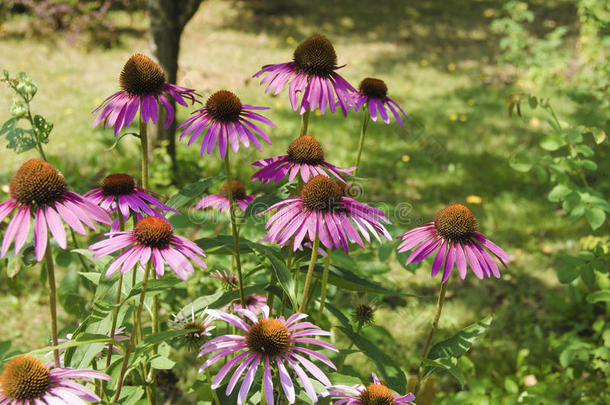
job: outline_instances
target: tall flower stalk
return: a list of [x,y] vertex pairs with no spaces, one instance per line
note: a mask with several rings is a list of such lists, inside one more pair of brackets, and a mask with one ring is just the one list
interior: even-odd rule
[[[45,253],[45,262],[48,276],[50,309],[51,319],[52,345],[57,347],[58,343],[57,320],[57,312],[56,308],[57,304],[56,283],[55,279],[54,264],[52,253],[50,245],[47,245]],[[53,351],[54,367],[60,367],[59,353],[58,349],[54,349]]]
[[362,118],[362,124],[360,134],[359,144],[355,164],[356,169],[354,171],[354,177],[357,173],[358,169],[360,165],[360,161],[364,143],[365,137],[366,132],[370,118],[367,113],[366,109],[363,109]]
[[228,148],[224,160],[227,190],[227,196],[229,200],[229,209],[232,231],[234,242],[234,254],[239,284],[240,300],[243,309],[245,307],[245,301],[241,263],[239,245],[239,234],[238,232],[235,214],[235,209],[232,186],[230,160],[229,156],[230,154]]

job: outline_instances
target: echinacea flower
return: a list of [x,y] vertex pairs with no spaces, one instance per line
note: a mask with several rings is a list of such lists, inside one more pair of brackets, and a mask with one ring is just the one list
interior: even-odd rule
[[385,385],[381,382],[375,373],[372,373],[373,383],[365,387],[360,384],[354,386],[340,385],[335,385],[328,387],[328,396],[341,398],[333,403],[335,405],[406,405],[416,399],[412,393],[401,396],[393,392]]
[[172,315],[174,319],[169,319],[172,325],[172,329],[177,331],[184,330],[195,330],[184,335],[181,337],[186,343],[187,348],[190,350],[194,350],[200,347],[204,340],[211,335],[210,331],[216,327],[212,325],[214,318],[206,314],[203,310],[197,318],[193,308],[191,308],[191,316],[187,317],[182,310],[179,314]]
[[[140,220],[143,216],[164,216],[163,211],[168,211],[179,214],[179,212],[160,201],[163,197],[159,194],[149,190],[136,186],[134,178],[126,174],[110,174],[104,178],[102,187],[96,188],[84,194],[87,199],[112,214],[120,210],[122,216],[126,223],[131,215]],[[117,215],[111,227],[111,231],[119,231],[119,219]]]
[[239,97],[230,91],[220,90],[211,95],[207,100],[205,106],[193,112],[192,116],[183,122],[178,128],[181,132],[180,140],[190,135],[188,145],[193,144],[206,129],[201,146],[200,152],[201,156],[206,152],[210,155],[218,142],[221,157],[225,158],[228,143],[236,154],[238,152],[240,141],[246,149],[251,143],[260,151],[262,147],[256,135],[258,135],[269,144],[272,144],[268,136],[254,121],[260,122],[275,128],[275,125],[271,121],[262,115],[255,112],[257,110],[267,110],[269,107],[259,107],[241,103]]
[[388,88],[384,81],[374,78],[366,78],[361,81],[358,91],[351,94],[351,98],[349,107],[357,111],[364,106],[368,108],[370,117],[375,122],[379,116],[386,124],[390,124],[390,118],[386,108],[390,111],[400,125],[403,126],[403,122],[400,113],[408,120],[409,118],[402,108],[392,99],[387,96]]
[[[257,294],[252,294],[245,297],[245,309],[247,309],[253,313],[256,314],[260,313],[261,309],[266,306],[267,299],[265,295]],[[236,312],[242,308],[240,300],[236,300],[231,304],[229,304],[230,312]]]
[[332,334],[309,322],[300,322],[309,315],[301,313],[295,313],[286,320],[282,318],[269,318],[269,307],[265,306],[261,311],[261,318],[247,309],[238,310],[239,316],[215,310],[208,310],[209,314],[242,330],[246,335],[227,335],[214,338],[203,345],[198,357],[217,352],[204,362],[200,369],[201,372],[224,357],[228,358],[235,354],[218,372],[212,382],[212,389],[217,389],[229,372],[237,366],[230,379],[226,391],[227,396],[231,394],[240,378],[245,372],[245,376],[239,390],[237,401],[238,405],[244,403],[250,389],[259,366],[263,367],[263,387],[267,405],[274,405],[274,395],[272,369],[273,365],[277,366],[280,384],[290,405],[295,402],[295,390],[288,368],[293,370],[308,396],[314,403],[318,400],[312,383],[304,369],[326,386],[330,385],[330,381],[321,369],[302,355],[308,355],[335,369],[333,363],[324,355],[305,346],[312,345],[339,352],[332,344],[311,336],[331,336]]
[[88,388],[72,380],[76,379],[91,383],[93,379],[111,380],[109,376],[99,371],[58,367],[51,368],[36,358],[29,356],[17,356],[7,363],[0,377],[0,405],[40,405],[44,404],[55,405],[86,405],[86,401],[97,402],[102,400]]
[[461,204],[453,204],[439,211],[436,215],[434,221],[409,231],[397,238],[403,240],[398,247],[398,252],[403,252],[415,248],[406,261],[407,265],[413,262],[419,262],[436,252],[432,268],[431,276],[435,277],[443,267],[442,283],[447,281],[455,265],[458,269],[461,280],[466,278],[468,264],[477,278],[494,276],[500,278],[500,271],[492,256],[494,256],[506,267],[505,262],[511,261],[508,254],[476,230],[477,222],[470,209]]
[[[289,97],[293,110],[302,114],[309,110],[314,111],[317,107],[323,115],[328,108],[334,113],[337,101],[345,116],[347,112],[347,104],[350,98],[350,93],[356,91],[348,82],[335,71],[345,66],[337,66],[337,56],[332,43],[323,35],[314,35],[303,42],[295,49],[292,62],[277,64],[265,65],[252,77],[257,77],[264,74],[261,84],[268,84],[266,91],[273,90],[274,95],[279,94],[289,82]],[[301,102],[298,108],[298,93],[303,93]]]
[[252,176],[252,180],[260,180],[264,185],[271,181],[280,182],[288,173],[290,182],[299,174],[304,182],[317,175],[329,176],[329,174],[341,181],[345,182],[342,175],[351,175],[355,168],[343,169],[337,167],[325,161],[323,149],[318,141],[312,135],[303,135],[298,138],[289,145],[286,155],[279,156],[263,159],[253,163],[252,166],[259,167],[263,167]]
[[31,159],[22,165],[10,182],[10,199],[0,205],[0,222],[16,209],[16,213],[10,221],[4,235],[1,248],[0,257],[4,257],[13,241],[15,255],[23,247],[29,234],[31,219],[34,219],[34,249],[37,262],[41,261],[47,247],[49,231],[57,243],[62,249],[66,249],[67,245],[66,233],[63,221],[75,231],[81,234],[87,233],[83,223],[95,231],[94,221],[104,224],[110,224],[111,220],[106,211],[93,204],[78,194],[70,191],[63,175],[49,163],[38,159]]
[[102,102],[100,106],[95,109],[93,113],[99,113],[94,121],[94,128],[102,122],[105,127],[114,127],[114,134],[117,135],[123,127],[127,127],[132,123],[138,111],[143,122],[151,121],[157,123],[159,112],[159,103],[165,108],[167,114],[164,127],[168,129],[174,119],[175,113],[168,96],[173,98],[177,103],[186,107],[188,106],[187,100],[194,104],[198,95],[194,90],[166,82],[165,74],[161,67],[151,59],[141,54],[135,54],[126,62],[120,74],[119,81],[122,90],[115,93]]
[[187,273],[193,273],[194,269],[189,259],[205,269],[207,265],[200,259],[206,257],[202,249],[190,240],[173,234],[173,228],[166,219],[152,216],[140,219],[132,230],[117,232],[113,232],[105,234],[108,238],[93,244],[89,248],[93,253],[94,258],[105,256],[122,249],[127,249],[110,264],[105,274],[107,278],[121,267],[121,274],[127,273],[138,263],[144,267],[151,259],[158,277],[163,276],[166,262],[182,280],[187,280]]
[[210,273],[209,276],[216,279],[220,280],[225,291],[230,291],[236,289],[239,285],[239,281],[237,275],[232,271],[230,272],[217,270]]
[[267,234],[267,240],[284,246],[294,235],[293,250],[297,250],[307,235],[310,241],[314,241],[317,236],[322,244],[328,249],[343,247],[347,253],[349,241],[364,246],[360,233],[368,243],[371,239],[369,233],[380,241],[380,235],[391,241],[391,237],[382,223],[390,223],[382,211],[359,202],[345,195],[345,189],[342,184],[334,181],[325,176],[319,175],[309,180],[303,187],[299,196],[286,199],[268,208],[265,212],[277,210],[266,224]]
[[[226,182],[221,188],[218,194],[209,195],[201,199],[195,206],[196,209],[204,209],[210,207],[217,209],[221,213],[225,210],[229,210],[230,202],[228,196],[228,185]],[[245,187],[241,182],[235,180],[231,180],[231,184],[232,196],[235,204],[243,211],[245,211],[247,207],[256,197],[255,195],[247,195]]]

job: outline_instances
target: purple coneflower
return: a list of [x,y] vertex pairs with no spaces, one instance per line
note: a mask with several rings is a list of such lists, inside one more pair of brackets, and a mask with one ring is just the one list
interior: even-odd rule
[[339,180],[345,182],[342,175],[351,175],[355,168],[343,169],[337,167],[325,161],[323,149],[318,141],[312,135],[303,135],[298,138],[289,145],[286,155],[263,159],[251,164],[256,167],[263,167],[252,176],[252,180],[261,180],[264,185],[272,181],[279,182],[289,173],[289,181],[292,181],[299,173],[304,182],[317,175],[329,176],[330,174]]
[[303,42],[295,49],[293,61],[279,64],[266,65],[253,76],[267,75],[262,79],[261,84],[268,84],[266,91],[273,90],[274,95],[279,94],[289,81],[289,97],[293,110],[297,112],[298,102],[298,93],[303,93],[298,113],[303,114],[309,110],[313,111],[318,107],[323,115],[327,107],[334,113],[337,100],[344,114],[347,115],[347,104],[350,99],[350,93],[357,91],[335,71],[345,66],[337,66],[337,57],[333,45],[324,35],[314,35]]
[[218,142],[221,157],[224,158],[227,151],[227,145],[230,144],[234,152],[238,153],[240,141],[246,148],[252,143],[258,150],[262,150],[262,146],[257,138],[257,134],[270,145],[271,141],[267,135],[254,121],[260,122],[275,128],[275,125],[271,121],[262,115],[255,112],[257,110],[267,110],[269,107],[260,107],[244,104],[234,93],[224,90],[220,90],[211,95],[207,100],[205,106],[193,112],[193,115],[181,124],[178,129],[183,131],[180,137],[181,140],[190,134],[188,145],[194,143],[207,127],[201,146],[201,156],[206,152],[210,155]]
[[[265,307],[267,302],[267,298],[265,295],[257,294],[252,294],[245,297],[245,308],[255,314],[259,314],[263,307]],[[237,312],[242,308],[240,300],[236,300],[231,304],[229,305],[230,309],[228,310],[231,312]]]
[[121,266],[121,274],[128,272],[138,263],[144,267],[151,259],[158,277],[163,276],[165,262],[169,265],[180,278],[187,280],[187,273],[193,273],[194,269],[189,259],[205,269],[207,265],[200,259],[206,257],[202,249],[190,240],[173,234],[173,228],[166,219],[157,217],[145,217],[137,222],[136,226],[131,230],[119,232],[113,232],[104,234],[109,237],[88,247],[93,251],[93,257],[101,257],[122,249],[127,249],[111,263],[106,272],[107,278]]
[[13,177],[10,184],[10,199],[0,205],[0,222],[16,209],[16,213],[10,221],[4,235],[1,248],[0,257],[4,257],[13,241],[16,255],[26,242],[29,233],[32,216],[34,221],[34,248],[37,261],[41,261],[47,247],[49,230],[59,246],[65,250],[67,246],[66,233],[63,221],[75,231],[81,234],[87,233],[83,223],[95,231],[94,221],[105,224],[110,224],[111,220],[106,211],[93,204],[78,194],[69,191],[66,181],[62,174],[50,164],[42,160],[32,159],[23,164]]
[[375,373],[372,373],[373,383],[365,387],[359,384],[354,386],[338,385],[334,385],[327,388],[329,396],[341,398],[333,403],[335,405],[405,405],[415,400],[415,396],[411,393],[401,396],[393,392],[385,385],[381,383]]
[[[226,182],[221,188],[218,194],[209,195],[201,199],[195,206],[196,209],[203,209],[211,207],[218,209],[220,213],[229,209],[230,204],[228,196],[228,186]],[[247,195],[245,187],[241,182],[235,180],[231,180],[231,186],[234,203],[243,211],[245,211],[247,207],[256,197],[255,195]]]
[[101,372],[83,369],[75,369],[59,367],[51,368],[36,358],[29,356],[17,356],[8,362],[0,377],[0,405],[40,405],[44,404],[63,405],[86,405],[86,401],[97,402],[102,400],[89,389],[71,380],[77,379],[89,382],[93,379],[112,380],[109,376]]
[[492,254],[506,267],[505,262],[511,261],[509,255],[480,233],[476,231],[477,223],[476,219],[470,210],[462,204],[453,204],[439,211],[436,215],[434,221],[412,230],[398,237],[402,241],[398,248],[398,252],[403,252],[415,248],[405,263],[419,262],[436,252],[432,268],[432,277],[436,276],[443,266],[442,284],[447,281],[455,265],[458,269],[461,279],[465,279],[468,263],[476,276],[480,279],[493,276],[500,278],[499,268],[493,259]]
[[293,250],[297,250],[307,235],[312,242],[318,237],[321,243],[328,249],[343,247],[348,252],[348,242],[356,243],[363,247],[362,235],[366,241],[370,242],[370,233],[379,240],[380,235],[391,241],[391,236],[382,224],[390,222],[383,212],[344,195],[345,188],[340,184],[324,176],[318,175],[307,182],[301,190],[300,196],[289,198],[268,208],[265,212],[277,209],[276,213],[271,217],[266,226],[269,241],[284,245],[294,236]]
[[403,127],[403,122],[400,113],[408,120],[409,118],[402,108],[392,99],[387,96],[388,88],[384,81],[376,78],[366,78],[361,81],[358,91],[351,94],[351,98],[349,106],[354,108],[357,112],[362,106],[367,105],[371,119],[376,122],[379,116],[386,124],[390,124],[390,118],[386,106],[393,115],[398,123]]
[[310,356],[335,369],[333,363],[325,356],[304,346],[314,345],[338,352],[332,344],[310,336],[328,336],[333,335],[309,322],[299,322],[309,315],[301,313],[295,313],[286,320],[269,317],[269,307],[265,306],[261,311],[262,316],[260,320],[252,311],[241,309],[238,312],[242,317],[215,310],[207,310],[211,315],[235,326],[245,332],[245,336],[237,335],[227,335],[214,338],[202,346],[198,357],[217,352],[204,363],[200,369],[202,371],[222,358],[237,354],[220,369],[212,382],[212,389],[216,389],[232,369],[237,366],[227,386],[226,395],[230,395],[240,378],[245,373],[245,377],[240,387],[237,400],[238,404],[244,403],[251,387],[259,365],[263,367],[263,389],[267,405],[274,405],[272,368],[275,364],[279,373],[279,382],[290,404],[295,403],[295,392],[293,382],[288,371],[287,366],[293,370],[311,400],[317,403],[317,397],[312,383],[304,369],[326,386],[330,385],[329,379],[314,363],[304,357],[303,354]]
[[182,310],[179,314],[173,314],[174,319],[170,321],[172,325],[172,329],[177,331],[184,330],[196,330],[192,332],[189,332],[182,337],[185,341],[186,345],[189,350],[194,350],[200,347],[206,337],[211,336],[210,331],[216,327],[212,325],[214,318],[207,315],[204,310],[197,318],[195,315],[193,307],[192,309],[190,318],[186,316]]
[[188,106],[185,99],[194,104],[197,94],[194,90],[171,84],[166,82],[165,73],[159,65],[149,58],[141,54],[134,54],[125,64],[120,74],[119,81],[122,90],[115,93],[102,102],[100,106],[93,111],[99,113],[94,122],[94,127],[103,121],[105,127],[114,127],[114,134],[117,135],[123,127],[129,126],[133,121],[139,109],[142,121],[147,122],[151,120],[156,124],[159,113],[159,103],[163,105],[167,114],[164,126],[168,129],[174,119],[175,112],[167,96],[171,97],[178,103],[186,107]]
[[[139,220],[146,215],[164,217],[163,211],[169,211],[179,214],[179,212],[160,201],[163,197],[159,194],[149,190],[136,186],[134,178],[126,174],[110,174],[104,178],[102,187],[91,190],[84,195],[88,200],[104,209],[112,214],[120,210],[125,223],[132,214]],[[119,231],[119,218],[117,217],[112,223],[111,231]]]

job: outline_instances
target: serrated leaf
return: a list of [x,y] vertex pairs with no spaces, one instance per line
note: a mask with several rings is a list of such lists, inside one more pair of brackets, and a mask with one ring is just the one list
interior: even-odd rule
[[458,359],[454,357],[446,357],[433,360],[428,359],[424,361],[424,365],[426,368],[426,370],[437,370],[429,373],[424,372],[424,377],[429,375],[440,370],[448,371],[460,384],[463,388],[465,384],[465,379],[463,374],[458,367]]
[[[445,358],[458,358],[468,351],[477,339],[485,333],[491,325],[494,317],[491,315],[478,322],[464,328],[454,336],[446,340],[436,343],[431,349],[426,360],[437,360]],[[433,367],[427,367],[424,371],[424,376],[427,376],[440,370],[438,370]]]

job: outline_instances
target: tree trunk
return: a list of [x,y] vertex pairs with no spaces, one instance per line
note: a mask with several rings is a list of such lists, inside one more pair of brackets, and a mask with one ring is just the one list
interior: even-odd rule
[[[165,72],[167,82],[175,84],[177,79],[178,65],[178,58],[180,47],[180,37],[185,26],[197,10],[202,0],[148,0],[148,6],[150,23],[149,36],[151,51]],[[171,158],[174,174],[176,171],[176,160],[175,139],[176,125],[175,120],[168,129],[164,129],[165,110],[161,108],[158,124],[149,129],[153,142],[167,140],[167,152]],[[171,96],[170,101],[175,110],[176,104]]]

